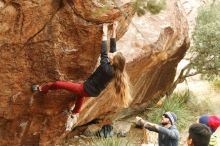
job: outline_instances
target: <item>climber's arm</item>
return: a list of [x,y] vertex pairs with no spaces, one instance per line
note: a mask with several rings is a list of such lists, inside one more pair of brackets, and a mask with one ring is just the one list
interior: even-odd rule
[[100,64],[106,63],[110,61],[109,60],[107,52],[107,36],[108,28],[108,24],[103,24],[103,33],[101,45],[101,57]]
[[118,22],[116,21],[113,23],[112,34],[110,41],[110,53],[112,53],[116,52],[116,31],[118,24]]

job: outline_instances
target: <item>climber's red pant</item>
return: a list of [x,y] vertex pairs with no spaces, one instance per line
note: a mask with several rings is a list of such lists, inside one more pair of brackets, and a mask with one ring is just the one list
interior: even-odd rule
[[50,90],[54,90],[63,89],[67,90],[71,92],[75,95],[77,96],[76,103],[75,101],[75,106],[72,112],[75,113],[79,113],[83,103],[84,99],[84,98],[89,96],[84,89],[83,84],[84,83],[76,83],[60,81],[55,81],[57,82],[50,82],[46,84],[43,84],[41,87],[41,89],[43,93],[47,93],[49,89]]

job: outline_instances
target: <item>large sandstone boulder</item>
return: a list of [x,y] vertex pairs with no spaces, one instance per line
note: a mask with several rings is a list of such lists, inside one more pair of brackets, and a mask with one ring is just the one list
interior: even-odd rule
[[188,38],[188,25],[177,0],[170,0],[167,4],[167,8],[158,15],[152,15],[148,13],[144,16],[139,18],[135,16],[132,4],[125,0],[117,3],[108,3],[106,8],[103,1],[89,0],[19,0],[15,1],[5,0],[0,0],[0,83],[0,146],[17,145],[29,146],[38,145],[53,145],[61,140],[66,135],[65,130],[66,115],[63,111],[70,107],[74,102],[71,92],[62,91],[50,92],[46,95],[31,92],[30,88],[32,84],[37,83],[39,84],[51,81],[61,80],[81,82],[87,78],[94,70],[98,61],[102,33],[101,28],[102,23],[119,20],[118,39],[118,49],[122,51],[127,58],[127,70],[131,83],[132,95],[133,101],[128,109],[118,110],[115,106],[115,102],[111,96],[110,91],[106,90],[97,98],[91,98],[86,101],[80,114],[79,125],[82,125],[96,118],[109,118],[113,120],[150,106],[159,100],[162,95],[168,90],[174,79],[178,62],[182,59],[189,45]]

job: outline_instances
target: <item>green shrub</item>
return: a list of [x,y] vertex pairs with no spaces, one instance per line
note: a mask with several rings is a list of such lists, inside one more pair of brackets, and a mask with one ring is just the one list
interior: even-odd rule
[[153,14],[158,14],[161,10],[165,9],[166,3],[166,1],[165,0],[161,0],[158,2],[155,0],[149,0],[147,4],[147,5],[146,9]]
[[112,7],[108,5],[104,5],[104,6],[98,9],[94,12],[92,14],[93,17],[96,18],[94,17],[99,17],[104,14],[108,12],[111,8]]
[[216,78],[216,79],[212,81],[212,83],[215,89],[220,90],[220,78]]
[[193,43],[191,46],[190,50],[189,50],[192,57],[191,56],[190,62],[191,66],[194,70],[194,72],[199,73],[200,73],[206,78],[210,80],[214,79],[215,77],[220,75],[220,70],[219,72],[220,64],[220,33],[220,13],[219,9],[220,5],[220,1],[218,0],[216,1],[207,1],[207,3],[206,4],[201,6],[198,10],[198,14],[196,20],[196,24],[192,35]]
[[146,12],[147,11],[148,11],[153,14],[158,14],[160,11],[165,9],[166,5],[166,0],[136,0],[133,6],[135,10],[136,11],[138,16],[141,16],[145,14]]

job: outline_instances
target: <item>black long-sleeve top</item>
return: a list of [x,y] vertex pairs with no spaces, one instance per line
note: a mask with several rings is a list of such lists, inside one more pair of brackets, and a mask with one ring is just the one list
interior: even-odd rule
[[[111,64],[110,63],[107,52],[107,41],[102,41],[101,48],[101,57],[100,64],[93,74],[84,82],[84,88],[87,93],[91,96],[95,97],[99,95],[103,89],[105,89],[109,82],[112,80],[113,76],[113,68]],[[116,51],[116,42],[115,38],[111,38],[110,41],[110,52],[113,53]]]

